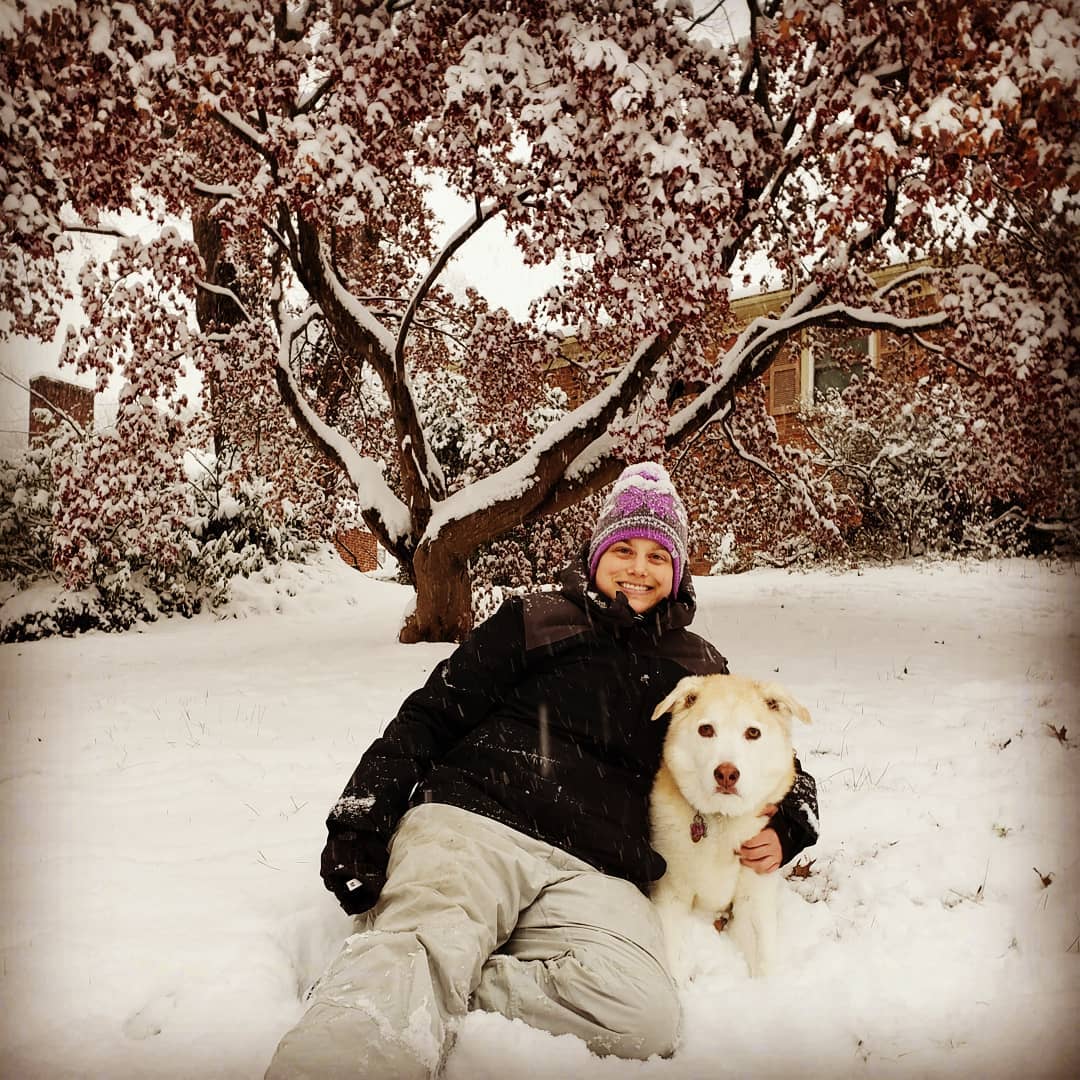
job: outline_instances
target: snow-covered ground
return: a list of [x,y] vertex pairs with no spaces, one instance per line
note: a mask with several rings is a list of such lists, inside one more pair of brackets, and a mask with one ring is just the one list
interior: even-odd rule
[[[805,877],[788,879],[781,904],[787,971],[752,983],[729,941],[701,928],[701,972],[685,994],[685,1041],[675,1058],[642,1063],[594,1058],[572,1037],[555,1038],[494,1015],[471,1014],[448,1064],[447,1080],[776,1077],[1048,1077],[1080,1074],[1080,718],[1076,707],[1080,570],[1028,561],[895,567],[846,574],[764,572],[698,581],[702,609],[696,628],[721,647],[737,671],[780,679],[812,709],[814,725],[797,733],[803,765],[819,779],[823,832]],[[3,856],[0,1074],[14,1078],[257,1078],[302,1007],[299,997],[351,927],[317,877],[324,817],[364,748],[449,647],[397,645],[394,634],[409,594],[327,562],[247,585],[233,618],[162,621],[138,633],[0,646]]]

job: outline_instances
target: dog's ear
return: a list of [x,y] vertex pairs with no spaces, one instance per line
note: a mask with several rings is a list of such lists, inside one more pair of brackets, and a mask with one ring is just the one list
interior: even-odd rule
[[701,676],[688,676],[680,680],[670,694],[657,705],[652,715],[652,719],[656,720],[668,713],[692,705],[703,680]]
[[757,687],[762,696],[767,707],[772,711],[777,712],[789,719],[793,717],[809,725],[811,719],[809,711],[800,703],[783,687],[775,683],[758,682]]

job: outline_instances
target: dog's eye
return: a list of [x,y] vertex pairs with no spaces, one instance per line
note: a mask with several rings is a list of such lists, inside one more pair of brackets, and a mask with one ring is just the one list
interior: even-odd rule
[[691,692],[686,695],[683,700],[683,707],[688,708],[696,703],[698,694]]
[[703,724],[698,727],[698,734],[703,737],[710,738],[715,736],[715,728],[710,724]]
[[752,741],[760,738],[761,732],[759,728],[751,726],[753,727],[748,727],[744,733],[744,737],[748,740]]

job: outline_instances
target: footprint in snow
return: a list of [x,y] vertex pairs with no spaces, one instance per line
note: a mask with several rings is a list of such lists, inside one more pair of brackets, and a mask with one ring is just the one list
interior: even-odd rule
[[160,1034],[176,1006],[176,992],[170,992],[154,998],[142,1008],[130,1016],[123,1025],[123,1034],[133,1040],[145,1040]]

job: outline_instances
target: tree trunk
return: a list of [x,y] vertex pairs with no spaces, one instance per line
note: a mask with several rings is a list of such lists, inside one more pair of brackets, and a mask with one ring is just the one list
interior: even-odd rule
[[470,632],[472,621],[471,582],[466,558],[450,553],[443,545],[424,543],[414,553],[412,567],[416,590],[416,604],[401,630],[399,640],[404,643],[460,641]]
[[[205,279],[208,283],[232,289],[237,288],[237,273],[232,264],[223,261],[224,243],[220,219],[211,216],[214,200],[199,200],[199,207],[192,216],[193,237],[204,264]],[[196,295],[196,315],[200,329],[205,333],[225,331],[246,321],[243,312],[234,300],[223,294],[200,288]],[[222,407],[220,381],[214,372],[207,376],[207,396],[211,421],[215,456],[222,457],[228,448],[221,416]]]

